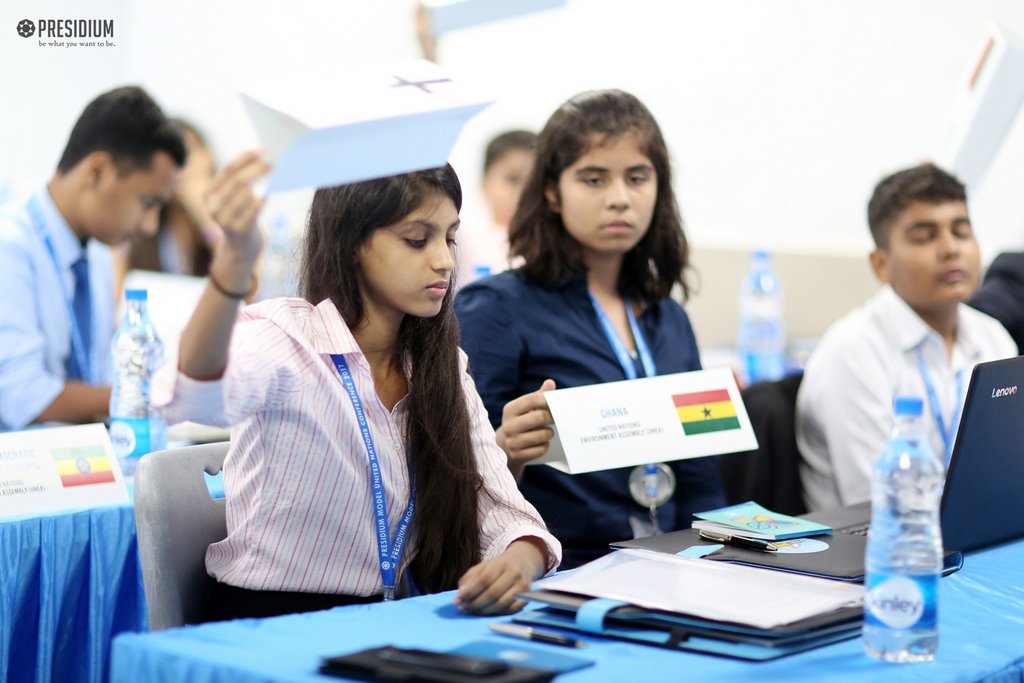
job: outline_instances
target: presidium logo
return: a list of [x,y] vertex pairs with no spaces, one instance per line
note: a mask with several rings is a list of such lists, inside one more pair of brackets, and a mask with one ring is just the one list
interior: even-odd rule
[[110,19],[39,19],[35,20],[23,19],[17,23],[16,29],[19,36],[26,39],[38,34],[38,46],[43,47],[60,47],[64,48],[83,47],[113,47],[117,44],[112,40],[114,36],[114,21]]

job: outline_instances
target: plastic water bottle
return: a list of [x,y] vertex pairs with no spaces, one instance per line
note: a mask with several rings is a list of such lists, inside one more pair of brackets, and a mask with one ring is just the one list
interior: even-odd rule
[[894,402],[895,425],[886,448],[874,464],[872,476],[872,515],[866,551],[866,581],[864,635],[865,650],[871,657],[894,662],[932,661],[938,644],[937,593],[943,555],[939,508],[944,478],[943,465],[932,451],[922,429],[922,399],[917,397],[897,397]]
[[150,405],[150,393],[152,377],[162,362],[163,346],[147,314],[147,290],[126,290],[126,310],[112,341],[112,356],[114,375],[110,404],[110,437],[125,477],[133,476],[138,459],[147,453],[166,449],[166,427],[159,415]]
[[737,348],[748,383],[764,380],[778,380],[785,374],[785,338],[782,315],[783,311],[783,293],[772,266],[772,258],[770,252],[762,250],[753,251],[750,269],[741,284],[739,298],[739,327],[737,339]]
[[260,268],[260,276],[259,299],[266,299],[284,296],[295,296],[298,289],[295,264],[295,246],[287,217],[283,212],[272,216],[268,226],[267,243]]

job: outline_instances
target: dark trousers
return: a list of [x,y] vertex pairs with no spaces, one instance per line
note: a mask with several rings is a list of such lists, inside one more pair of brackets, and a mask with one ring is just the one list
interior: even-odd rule
[[383,596],[354,596],[334,594],[250,590],[216,582],[209,599],[204,621],[222,621],[241,618],[262,618],[287,614],[310,612],[323,610],[338,606],[380,602]]

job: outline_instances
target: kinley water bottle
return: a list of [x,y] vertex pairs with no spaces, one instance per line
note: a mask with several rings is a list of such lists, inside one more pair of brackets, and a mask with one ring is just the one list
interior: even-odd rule
[[892,662],[912,662],[933,660],[938,642],[937,595],[943,555],[939,510],[945,470],[931,449],[922,429],[922,399],[917,397],[897,397],[894,402],[895,424],[887,446],[874,464],[872,478],[872,514],[866,553],[866,580],[864,636],[865,651],[872,657]]
[[166,448],[166,428],[158,414],[150,405],[150,393],[152,377],[162,362],[163,346],[147,314],[147,290],[126,290],[126,310],[112,342],[112,356],[114,376],[110,404],[110,438],[125,476],[133,476],[138,459],[148,453]]

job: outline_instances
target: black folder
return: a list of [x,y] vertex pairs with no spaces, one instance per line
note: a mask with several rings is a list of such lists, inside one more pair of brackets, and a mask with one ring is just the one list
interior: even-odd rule
[[591,622],[584,626],[577,618],[578,612],[594,599],[590,597],[560,591],[540,590],[520,594],[526,600],[543,603],[545,607],[516,615],[513,621],[534,626],[555,627],[672,649],[695,652],[753,661],[766,661],[860,636],[864,612],[861,607],[848,607],[808,618],[783,626],[767,629],[706,619],[698,616],[655,610],[627,604],[608,609],[596,630]]

